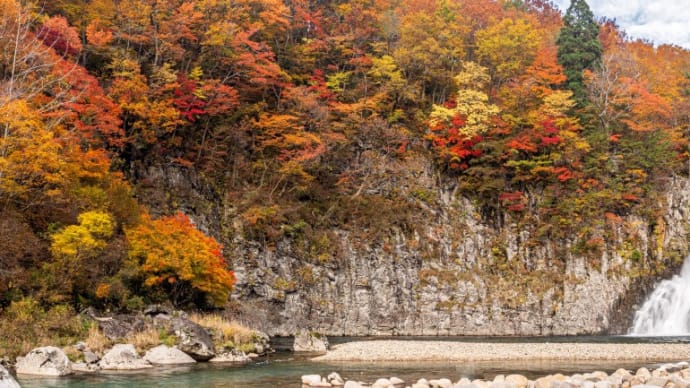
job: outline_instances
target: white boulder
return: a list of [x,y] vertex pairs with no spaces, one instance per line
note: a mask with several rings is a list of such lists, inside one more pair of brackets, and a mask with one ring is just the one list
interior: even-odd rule
[[133,345],[129,344],[117,344],[103,356],[98,365],[104,370],[132,370],[150,368],[153,366],[149,362],[141,358],[140,358]]
[[72,374],[71,362],[63,351],[56,347],[48,346],[36,348],[31,351],[23,358],[18,358],[16,366],[17,374],[22,374],[48,376],[62,376]]
[[20,385],[18,383],[9,372],[1,365],[0,366],[0,388],[20,388]]
[[165,345],[160,345],[148,350],[143,358],[152,364],[168,365],[185,364],[193,364],[197,362],[194,359],[180,350],[174,347],[169,347]]
[[300,332],[295,335],[293,346],[293,352],[326,352],[329,347],[329,343],[327,337],[319,334],[308,332]]

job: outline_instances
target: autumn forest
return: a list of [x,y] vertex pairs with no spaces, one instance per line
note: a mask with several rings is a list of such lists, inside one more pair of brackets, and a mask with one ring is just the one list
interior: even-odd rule
[[[305,262],[322,263],[339,257],[332,230],[350,230],[362,239],[379,240],[390,227],[414,234],[421,210],[434,205],[432,190],[403,183],[402,174],[414,174],[428,160],[436,180],[476,205],[480,221],[498,228],[506,224],[528,225],[542,241],[571,238],[580,252],[596,251],[606,244],[605,226],[632,214],[656,221],[664,211],[662,198],[671,177],[690,174],[690,53],[683,48],[630,39],[612,20],[595,19],[584,0],[577,0],[563,13],[547,0],[55,0],[0,0],[0,311],[9,321],[48,315],[69,318],[86,307],[130,311],[154,302],[169,302],[181,308],[223,309],[233,288],[234,235],[269,248],[286,239],[295,241]],[[181,204],[146,174],[152,168],[192,176],[208,200],[230,204],[237,224],[212,227],[203,223],[204,205]]]

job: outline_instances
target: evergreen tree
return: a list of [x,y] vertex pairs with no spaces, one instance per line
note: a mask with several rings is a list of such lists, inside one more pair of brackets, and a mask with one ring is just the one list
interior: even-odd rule
[[587,69],[592,70],[600,61],[603,49],[598,37],[599,27],[590,8],[585,0],[572,0],[563,20],[564,24],[557,41],[558,47],[558,61],[563,66],[567,79],[567,87],[572,90],[577,101],[581,105],[585,102],[586,98],[583,82],[583,71]]

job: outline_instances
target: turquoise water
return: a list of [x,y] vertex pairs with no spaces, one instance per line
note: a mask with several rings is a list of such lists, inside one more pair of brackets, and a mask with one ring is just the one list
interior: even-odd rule
[[387,363],[355,362],[325,363],[312,362],[307,359],[280,355],[267,360],[263,360],[244,366],[199,364],[191,367],[180,367],[158,368],[141,372],[84,374],[60,378],[18,378],[24,388],[53,387],[190,387],[201,388],[224,387],[292,387],[297,388],[301,387],[301,375],[315,373],[324,376],[336,370],[346,379],[371,382],[378,378],[396,376],[407,381],[415,381],[420,378],[437,378],[446,377],[455,381],[462,377],[492,379],[498,374],[521,373],[531,378],[557,372],[569,374],[602,370],[610,373],[620,367],[635,369],[641,366],[651,367],[657,364],[582,362],[578,363],[566,362],[479,362],[469,363],[447,362],[405,362]]
[[[326,363],[310,361],[308,357],[298,357],[290,353],[278,353],[243,366],[201,363],[193,366],[157,368],[138,372],[83,374],[60,378],[33,378],[22,377],[18,379],[22,386],[27,388],[50,387],[70,388],[85,387],[191,387],[199,388],[230,387],[266,388],[273,387],[301,387],[301,376],[305,374],[320,374],[324,376],[334,371],[339,373],[346,379],[372,382],[378,378],[395,376],[411,382],[423,377],[428,379],[445,377],[455,381],[462,377],[492,379],[499,374],[519,373],[534,378],[552,373],[572,374],[602,370],[609,373],[619,368],[636,369],[642,366],[653,367],[658,363],[604,362],[564,362],[560,361],[496,362],[474,362],[470,363],[448,362],[348,362]],[[416,337],[415,340],[454,340],[494,342],[610,342],[616,343],[641,342],[690,342],[688,337],[670,338],[592,337],[564,337],[518,338]],[[333,338],[333,343],[347,342],[345,338]],[[368,338],[373,341],[378,338]]]

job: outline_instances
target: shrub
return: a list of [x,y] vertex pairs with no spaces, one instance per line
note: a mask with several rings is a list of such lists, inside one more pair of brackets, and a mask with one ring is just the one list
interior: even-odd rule
[[221,252],[222,247],[215,239],[200,232],[186,215],[180,213],[153,221],[148,216],[144,216],[141,223],[135,227],[125,229],[126,237],[129,244],[129,252],[130,266],[134,266],[140,275],[143,288],[149,290],[149,297],[158,298],[157,294],[167,295],[175,305],[197,301],[198,294],[204,296],[206,303],[214,307],[220,307],[224,305],[234,283],[234,274],[226,268],[226,264]]
[[34,347],[51,345],[56,346],[63,346],[71,344],[86,336],[90,323],[75,313],[71,306],[65,305],[57,305],[50,308],[43,308],[38,301],[32,298],[24,298],[10,304],[0,320],[0,330],[3,334],[0,338],[0,356],[7,356],[12,357],[25,354]]
[[98,290],[101,294],[106,290],[97,288],[99,280],[110,268],[113,263],[108,263],[117,260],[109,256],[112,252],[105,252],[115,231],[115,220],[107,213],[96,211],[89,211],[78,215],[79,225],[70,225],[57,231],[51,235],[51,252],[55,260],[44,265],[40,284],[44,289],[45,299],[60,302],[66,301],[68,295],[72,297],[74,301],[84,302]]

